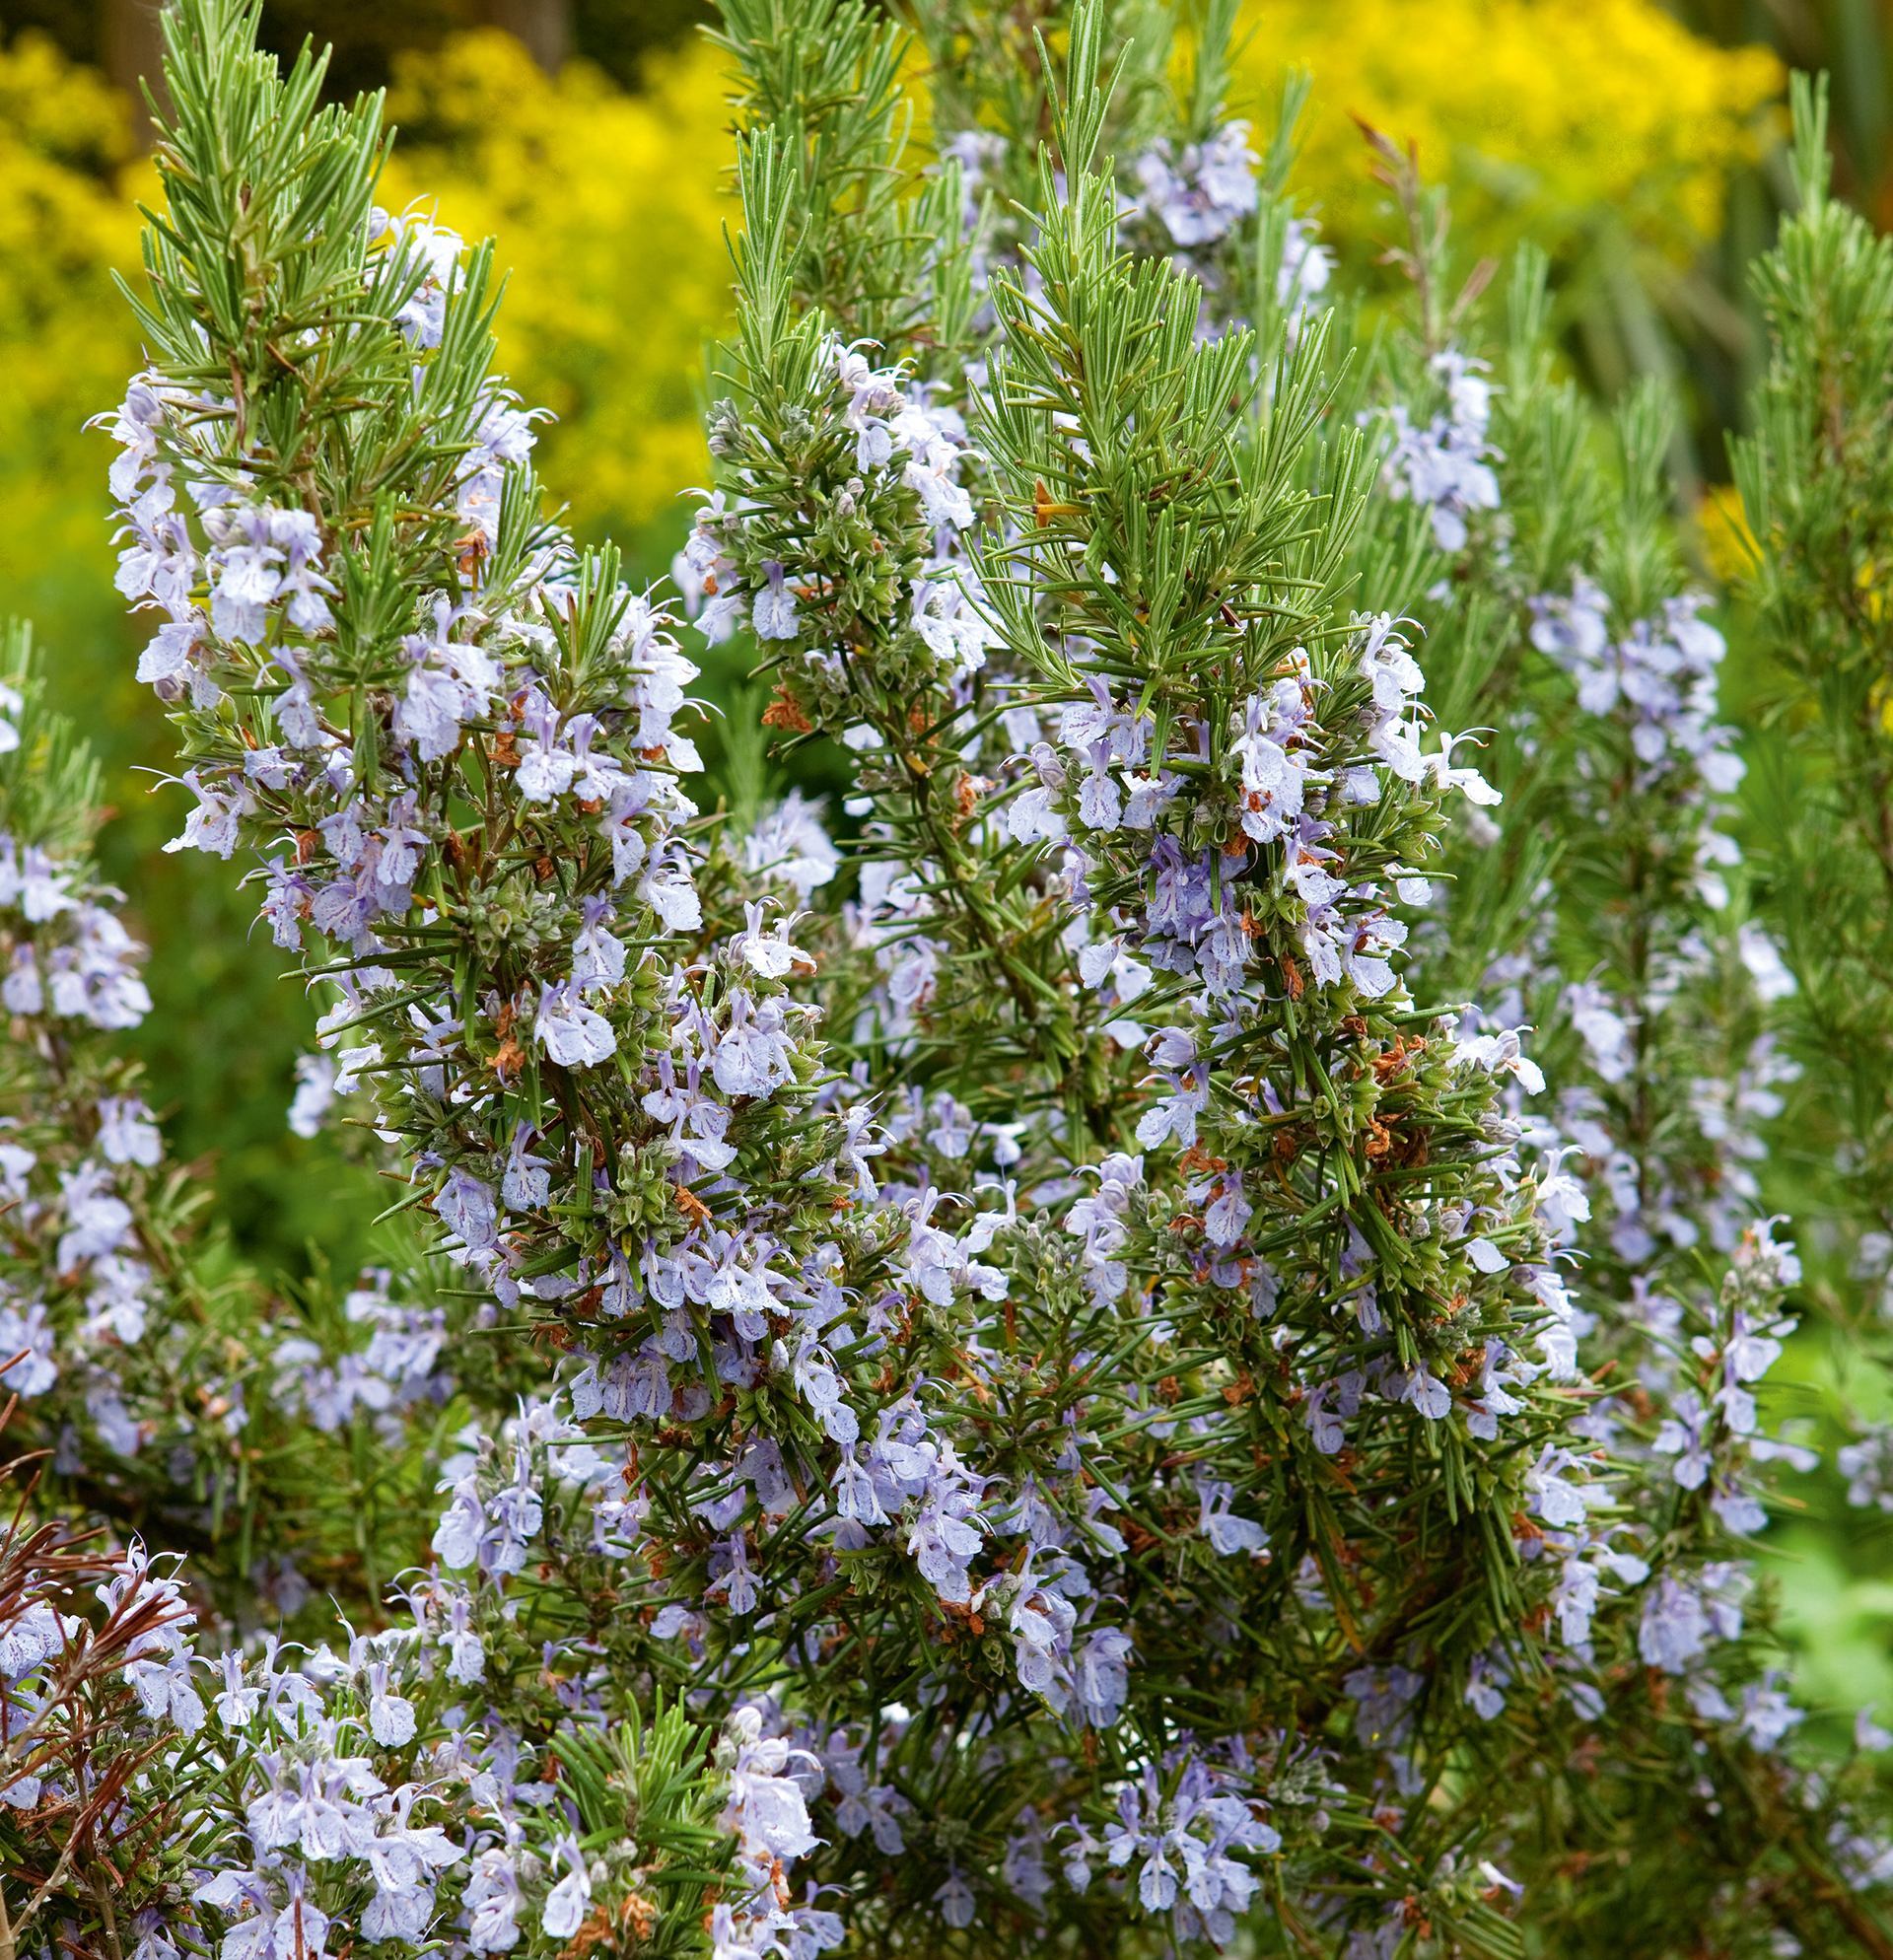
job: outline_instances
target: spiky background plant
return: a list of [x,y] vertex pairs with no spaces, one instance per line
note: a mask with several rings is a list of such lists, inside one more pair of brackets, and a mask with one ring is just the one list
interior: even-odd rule
[[[1230,6],[1175,24],[1161,8],[929,11],[930,154],[911,152],[915,50],[857,0],[727,0],[720,40],[735,64],[737,336],[713,361],[714,474],[667,597],[547,518],[529,464],[534,420],[491,371],[492,262],[423,212],[380,209],[381,105],[318,107],[319,61],[256,55],[251,0],[182,0],[165,18],[172,104],[139,311],[151,360],[116,416],[125,595],[160,618],[139,671],[171,705],[192,809],[180,838],[257,884],[269,934],[334,1004],[323,1028],[392,1180],[414,1270],[349,1296],[371,1343],[348,1353],[235,1304],[231,1347],[271,1355],[270,1418],[316,1431],[279,1476],[320,1480],[331,1435],[444,1494],[426,1564],[319,1645],[283,1645],[237,1563],[170,1574],[164,1504],[27,1473],[0,1604],[3,1898],[16,1945],[283,1960],[326,1951],[1149,1953],[1201,1945],[1304,1955],[1887,1952],[1875,1748],[1800,1752],[1748,1545],[1803,1446],[1764,1428],[1755,1388],[1781,1354],[1799,1263],[1754,1205],[1790,966],[1749,905],[1721,805],[1741,775],[1715,701],[1722,640],[1685,577],[1663,478],[1669,405],[1633,397],[1608,450],[1552,367],[1543,259],[1513,267],[1500,344],[1480,353],[1489,266],[1455,279],[1445,208],[1377,133],[1375,166],[1406,211],[1412,316],[1361,335],[1290,183],[1297,85],[1262,166],[1225,107]],[[123,1242],[92,1242],[110,1140],[146,1122],[41,1039],[10,1385],[51,1433],[53,1384],[98,1364]],[[1821,199],[1813,99],[1802,102],[1805,213],[1773,265],[1786,347],[1750,506],[1810,608],[1874,583],[1767,515],[1820,472],[1795,417],[1798,334],[1875,255]],[[839,845],[800,796],[755,819],[754,770],[706,811],[684,635],[750,659],[779,756],[833,742],[850,775]],[[90,793],[50,733],[6,765],[72,849]],[[194,1293],[140,1294],[161,1357],[192,1390]],[[8,980],[24,1035],[66,942],[54,918]],[[1850,486],[1884,437],[1871,407],[1828,467]],[[97,1794],[99,1736],[138,1774]]]

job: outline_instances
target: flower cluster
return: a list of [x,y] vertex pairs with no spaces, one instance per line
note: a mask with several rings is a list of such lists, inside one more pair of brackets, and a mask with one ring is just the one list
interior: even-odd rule
[[346,1295],[343,1309],[348,1323],[370,1329],[367,1348],[331,1357],[319,1343],[298,1334],[279,1342],[270,1360],[276,1371],[270,1392],[275,1406],[290,1420],[303,1417],[326,1434],[348,1423],[357,1408],[372,1412],[385,1441],[396,1448],[404,1437],[403,1412],[417,1406],[444,1405],[454,1392],[454,1377],[439,1365],[448,1340],[447,1315],[443,1306],[424,1307],[390,1297],[391,1271],[382,1268],[362,1273],[362,1284]]
[[1290,217],[1284,220],[1282,252],[1275,271],[1275,303],[1288,319],[1291,336],[1318,310],[1319,296],[1327,290],[1334,271],[1333,255],[1317,239],[1318,224],[1313,219]]
[[[413,1949],[452,1934],[472,1954],[508,1953],[537,1927],[557,1943],[571,1939],[595,1900],[652,1926],[666,1910],[703,1911],[704,1882],[676,1853],[702,1854],[727,1835],[737,1852],[738,1902],[715,1907],[730,1952],[764,1951],[779,1927],[833,1945],[832,1916],[778,1909],[771,1878],[813,1842],[780,1744],[758,1746],[741,1711],[710,1768],[698,1761],[683,1781],[644,1776],[656,1754],[674,1762],[694,1738],[675,1714],[658,1722],[644,1751],[624,1745],[611,1769],[648,1797],[638,1824],[644,1842],[587,1857],[577,1846],[596,1829],[580,1756],[561,1786],[534,1774],[558,1769],[550,1751],[529,1751],[490,1703],[460,1700],[482,1671],[458,1653],[444,1674],[430,1663],[427,1623],[300,1652],[264,1636],[258,1651],[200,1658],[188,1642],[194,1615],[135,1542],[97,1590],[105,1618],[100,1634],[39,1598],[0,1624],[0,1699],[16,1748],[38,1736],[35,1764],[60,1765],[72,1681],[91,1672],[100,1761],[108,1744],[152,1765],[147,1778],[170,1799],[182,1878],[123,1901],[153,1952],[171,1954],[221,1941],[221,1952],[258,1960],[338,1952],[350,1926],[370,1941]],[[15,1777],[3,1799],[24,1810],[64,1789],[57,1770]],[[213,1774],[179,1778],[178,1736]]]
[[137,1026],[152,1006],[138,971],[145,949],[130,939],[107,901],[122,895],[102,887],[85,888],[81,867],[57,861],[44,850],[0,833],[0,909],[10,916],[5,945],[6,977],[0,984],[0,1002],[15,1015],[83,1021],[99,1029],[117,1030]]
[[1127,226],[1147,215],[1159,223],[1171,244],[1187,252],[1220,243],[1258,209],[1257,159],[1248,142],[1249,124],[1234,120],[1218,128],[1200,143],[1178,146],[1166,137],[1138,157],[1133,172],[1142,191],[1134,214],[1124,220]]
[[[432,486],[440,522],[405,542],[453,531],[453,555],[384,651],[365,652],[337,576],[359,594],[368,561],[337,563],[333,534],[256,495],[216,405],[136,384],[118,431],[131,441],[116,477],[132,506],[165,504],[166,595],[188,599],[199,750],[184,779],[199,800],[177,844],[231,857],[242,842],[257,853],[265,918],[281,946],[324,945],[343,1004],[327,1019],[331,1040],[352,1032],[340,1085],[317,1058],[308,1068],[296,1121],[313,1126],[331,1092],[374,1071],[385,1134],[408,1139],[465,1262],[513,1293],[498,1232],[508,1212],[544,1218],[545,1181],[509,1173],[543,1128],[539,1072],[597,1071],[611,1060],[644,996],[629,942],[697,926],[701,914],[675,829],[694,813],[673,774],[699,760],[675,722],[693,674],[658,607],[612,583],[609,562],[581,557],[520,503],[532,420],[485,381],[456,401],[466,441]],[[356,303],[384,320],[389,362],[438,360],[453,310],[471,306],[457,239],[426,227],[369,223],[346,254]],[[625,1084],[594,1073],[591,1093],[638,1117]],[[211,714],[229,688],[243,688],[240,734]],[[488,984],[470,996],[457,946],[476,953]],[[458,830],[458,800],[470,794],[481,818]],[[167,502],[179,481],[191,487],[188,516]]]
[[[1763,1775],[1788,1777],[1784,1740],[1801,1717],[1774,1678],[1758,1679],[1732,1645],[1751,1580],[1739,1541],[1766,1528],[1775,1470],[1813,1468],[1816,1452],[1763,1428],[1759,1387],[1795,1324],[1781,1296],[1799,1280],[1799,1264],[1758,1220],[1767,1130],[1801,1068],[1783,1053],[1775,1010],[1797,991],[1778,944],[1757,920],[1726,920],[1738,851],[1719,825],[1743,773],[1734,731],[1718,722],[1717,671],[1724,647],[1658,527],[1665,493],[1656,468],[1668,424],[1654,395],[1629,402],[1619,418],[1622,508],[1582,484],[1575,455],[1555,492],[1544,483],[1548,441],[1572,400],[1551,385],[1539,349],[1513,349],[1506,395],[1472,374],[1472,424],[1503,418],[1487,495],[1508,573],[1502,627],[1443,608],[1421,660],[1439,676],[1494,662],[1477,711],[1501,724],[1492,773],[1517,811],[1506,825],[1468,826],[1469,851],[1448,861],[1458,878],[1512,877],[1510,943],[1486,937],[1493,896],[1436,885],[1432,916],[1413,938],[1419,965],[1452,988],[1477,979],[1482,1000],[1461,1021],[1461,1041],[1496,1048],[1538,1019],[1537,1055],[1507,1091],[1520,1162],[1534,1164],[1552,1237],[1584,1261],[1564,1278],[1546,1270],[1547,1294],[1564,1301],[1563,1354],[1635,1386],[1603,1397],[1572,1426],[1617,1467],[1608,1479],[1576,1443],[1545,1451],[1527,1480],[1535,1495],[1517,1546],[1526,1563],[1556,1562],[1554,1604],[1566,1651],[1552,1663],[1568,1706],[1584,1721],[1610,1719],[1609,1696],[1588,1666],[1634,1612],[1637,1659],[1684,1677],[1693,1715],[1767,1757]],[[1508,556],[1514,536],[1537,548],[1558,502],[1583,517],[1559,534],[1592,571],[1573,571],[1570,595],[1517,601]],[[1513,1662],[1497,1648],[1466,1672],[1465,1699],[1483,1715],[1503,1712]],[[1461,555],[1435,601],[1482,580],[1462,514],[1435,540]],[[1571,854],[1556,877],[1540,876],[1521,833],[1525,823]],[[1662,1517],[1691,1549],[1677,1560],[1636,1520]],[[1491,949],[1470,972],[1454,967],[1455,941]],[[1850,1460],[1870,1503],[1872,1439]],[[1727,1257],[1719,1296],[1702,1283],[1711,1252]],[[1514,477],[1505,451],[1527,459]]]
[[[1498,799],[1475,769],[1452,768],[1450,746],[1423,754],[1423,675],[1389,617],[1366,621],[1351,653],[1368,698],[1355,716],[1323,715],[1325,688],[1298,647],[1281,665],[1285,674],[1253,692],[1233,711],[1216,769],[1207,730],[1185,726],[1164,757],[1147,753],[1150,720],[1117,703],[1101,678],[1090,681],[1091,701],[1063,710],[1060,747],[1038,742],[1031,753],[1039,785],[1017,797],[1008,813],[1013,840],[1021,843],[1065,838],[1097,853],[1149,852],[1151,901],[1080,953],[1083,982],[1128,1007],[1145,990],[1153,970],[1199,977],[1212,999],[1241,992],[1259,934],[1275,916],[1290,929],[1318,986],[1348,982],[1368,998],[1384,996],[1396,984],[1389,956],[1408,935],[1388,902],[1424,903],[1430,887],[1421,872],[1392,858],[1375,874],[1350,881],[1329,870],[1338,860],[1361,864],[1346,835],[1358,812],[1381,804],[1383,767],[1400,784],[1461,790],[1480,804]],[[1184,855],[1183,839],[1204,828],[1204,805],[1226,809],[1245,841]],[[1081,857],[1074,895],[1092,868]]]
[[1239,1855],[1247,1850],[1271,1854],[1280,1849],[1281,1834],[1259,1816],[1243,1787],[1247,1779],[1207,1762],[1185,1743],[1163,1766],[1174,1785],[1165,1790],[1156,1766],[1148,1766],[1142,1781],[1119,1790],[1117,1819],[1106,1835],[1102,1852],[1110,1867],[1135,1865],[1139,1902],[1152,1913],[1169,1910],[1178,1941],[1204,1938],[1220,1948],[1233,1935],[1236,1916],[1245,1911],[1259,1880]]
[[[1427,512],[1437,547],[1449,553],[1464,550],[1468,537],[1467,519],[1477,512],[1498,510],[1501,490],[1492,464],[1497,455],[1487,439],[1491,423],[1493,385],[1484,378],[1487,363],[1448,347],[1433,357],[1429,368],[1447,392],[1447,409],[1434,415],[1424,428],[1415,427],[1404,404],[1395,404],[1388,413],[1393,439],[1382,466],[1386,489],[1395,500],[1409,499]],[[1363,425],[1371,419],[1364,410]]]
[[[198,1396],[183,1353],[174,1264],[177,1207],[167,1192],[164,1141],[129,1068],[109,1056],[94,1030],[134,1027],[151,1006],[138,971],[145,949],[130,939],[82,858],[62,858],[5,835],[0,844],[0,925],[11,970],[0,991],[13,1017],[0,1172],[11,1224],[0,1275],[0,1387],[27,1398],[30,1418],[56,1446],[56,1471],[126,1469],[159,1436],[182,1462],[158,1474],[162,1483],[189,1487],[204,1447],[214,1463],[245,1422],[244,1388],[233,1380],[223,1396]],[[214,1400],[222,1404],[207,1422],[196,1412]]]
[[1638,619],[1617,642],[1608,637],[1609,601],[1600,588],[1579,572],[1571,595],[1533,597],[1532,643],[1574,677],[1578,705],[1586,714],[1610,718],[1624,727],[1640,772],[1639,790],[1693,779],[1705,806],[1696,844],[1702,894],[1711,905],[1726,904],[1726,888],[1715,868],[1740,863],[1739,847],[1714,825],[1721,808],[1706,800],[1734,791],[1746,769],[1732,745],[1735,731],[1717,723],[1717,672],[1726,649],[1722,635],[1699,615],[1711,602],[1708,594],[1692,592],[1664,600],[1660,619]]
[[[1650,897],[1662,916],[1644,935],[1642,987],[1629,991],[1598,973],[1563,985],[1558,1006],[1580,1040],[1592,1083],[1569,1082],[1561,1091],[1557,1129],[1587,1156],[1594,1185],[1609,1197],[1608,1239],[1615,1256],[1634,1268],[1704,1237],[1721,1253],[1732,1250],[1761,1194],[1754,1166],[1767,1154],[1759,1128],[1785,1107],[1779,1089],[1801,1073],[1768,1029],[1731,1041],[1740,1013],[1763,1014],[1796,988],[1767,931],[1750,919],[1730,934],[1715,916],[1729,905],[1725,871],[1741,862],[1737,844],[1718,826],[1728,807],[1715,799],[1733,790],[1745,771],[1729,729],[1715,722],[1722,635],[1699,616],[1708,598],[1694,592],[1664,601],[1659,616],[1637,621],[1619,641],[1609,638],[1610,602],[1601,588],[1579,571],[1571,597],[1534,597],[1531,642],[1577,682],[1579,805],[1596,821],[1610,849],[1643,854],[1660,837],[1666,888]],[[1618,1116],[1662,1053],[1701,1052],[1718,1037],[1698,1022],[1725,1027],[1730,1051],[1720,1074],[1691,1073],[1683,1107],[1662,1148],[1622,1134]],[[1548,1148],[1561,1140],[1547,1125],[1537,1140]],[[1690,901],[1707,909],[1694,924],[1683,907]]]
[[[833,726],[848,692],[847,661],[871,638],[884,679],[916,685],[970,675],[983,665],[991,636],[978,611],[958,538],[973,524],[973,506],[962,478],[969,456],[963,420],[897,367],[876,369],[859,350],[829,339],[813,350],[814,370],[776,429],[741,420],[734,402],[721,403],[712,419],[712,449],[724,459],[732,488],[710,496],[672,571],[706,640],[715,645],[744,623],[779,671],[779,704],[764,720],[790,730]],[[786,523],[783,490],[794,484],[796,518]]]

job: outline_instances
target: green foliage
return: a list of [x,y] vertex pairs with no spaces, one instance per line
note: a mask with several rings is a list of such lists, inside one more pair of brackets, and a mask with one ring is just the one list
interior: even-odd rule
[[1735,449],[1737,477],[1758,554],[1752,588],[1760,637],[1782,672],[1772,715],[1781,732],[1773,799],[1784,819],[1775,833],[1775,897],[1801,989],[1795,1015],[1802,1049],[1813,1071],[1806,1117],[1823,1129],[1829,1149],[1847,1149],[1845,1197],[1857,1220],[1884,1232],[1893,1222],[1893,1067],[1886,975],[1893,970],[1888,899],[1893,890],[1893,629],[1882,600],[1893,545],[1887,508],[1893,492],[1893,247],[1827,192],[1826,94],[1796,82],[1795,177],[1802,206],[1774,252],[1757,261],[1753,280],[1771,325],[1772,361],[1756,395],[1754,435]]

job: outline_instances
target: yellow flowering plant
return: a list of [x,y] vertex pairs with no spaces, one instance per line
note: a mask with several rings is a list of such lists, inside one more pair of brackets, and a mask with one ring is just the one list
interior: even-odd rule
[[1230,96],[1236,112],[1264,119],[1288,68],[1309,71],[1314,81],[1296,183],[1354,281],[1363,282],[1398,225],[1369,176],[1357,118],[1390,134],[1449,195],[1460,262],[1506,257],[1526,240],[1547,252],[1558,280],[1558,321],[1565,345],[1598,394],[1612,396],[1636,374],[1686,378],[1699,402],[1692,433],[1713,454],[1721,422],[1733,414],[1752,330],[1730,289],[1739,273],[1708,257],[1722,231],[1732,186],[1781,136],[1783,68],[1767,47],[1722,48],[1688,32],[1655,0],[1594,0],[1579,8],[1538,0],[1357,0],[1342,8],[1317,0],[1248,0]]
[[1273,101],[1286,66],[1306,66],[1315,78],[1297,184],[1320,203],[1329,238],[1346,253],[1373,247],[1386,231],[1379,196],[1363,167],[1356,115],[1418,145],[1428,176],[1449,182],[1457,225],[1479,252],[1504,252],[1528,236],[1556,259],[1612,222],[1640,245],[1680,266],[1719,234],[1730,174],[1755,162],[1775,123],[1767,112],[1784,88],[1781,64],[1766,47],[1719,48],[1690,33],[1653,0],[1594,0],[1580,9],[1533,0],[1458,0],[1444,6],[1412,0],[1358,0],[1340,9],[1321,0],[1251,0],[1242,17],[1248,38],[1234,62],[1237,105],[1250,112]]

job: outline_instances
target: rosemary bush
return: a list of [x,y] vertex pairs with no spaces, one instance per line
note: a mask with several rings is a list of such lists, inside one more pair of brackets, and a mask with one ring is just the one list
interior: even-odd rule
[[[296,1325],[186,1282],[149,1122],[106,1055],[68,1061],[60,990],[102,933],[80,856],[90,793],[63,733],[15,743],[7,1004],[24,1030],[5,1380],[53,1443],[0,1566],[6,1942],[150,1959],[292,1960],[363,1946],[458,1954],[1258,1951],[1319,1955],[1887,1952],[1876,1890],[1893,1874],[1865,1715],[1850,1753],[1801,1743],[1749,1543],[1811,1451],[1763,1425],[1757,1390],[1791,1331],[1797,1257],[1759,1208],[1762,1132],[1802,1066],[1781,1044],[1806,953],[1753,917],[1727,810],[1744,766],[1716,708],[1722,638],[1685,573],[1663,472],[1673,406],[1646,389],[1601,433],[1552,369],[1544,258],[1521,253],[1489,333],[1490,264],[1455,281],[1445,206],[1384,137],[1372,153],[1408,223],[1409,320],[1364,335],[1291,184],[1298,83],[1261,158],[1226,111],[1232,7],[1216,0],[1176,55],[1165,9],[1085,3],[1021,46],[1010,14],[929,9],[934,153],[909,153],[908,37],[855,0],[724,0],[736,134],[736,337],[716,355],[709,485],[666,595],[547,517],[530,465],[535,418],[491,371],[491,250],[375,202],[386,147],[378,101],[319,107],[320,62],[257,55],[251,0],[182,0],[165,16],[172,103],[138,312],[149,359],[115,417],[124,595],[158,619],[139,672],[170,706],[191,810],[176,844],[227,860],[328,1011],[297,1120],[339,1098],[383,1150],[412,1264]],[[1809,414],[1837,334],[1883,331],[1884,255],[1822,193],[1818,106],[1800,95],[1802,213],[1762,272],[1784,339],[1748,471],[1764,620],[1826,672],[1810,629],[1874,585],[1833,534],[1884,451],[1883,359],[1858,357],[1858,437]],[[231,1463],[261,1528],[302,1540],[252,1461],[308,1483],[339,1438],[395,1493],[439,1481],[426,1557],[321,1642],[280,1640],[284,1568],[216,1560]],[[688,636],[751,653],[779,751],[838,742],[851,772],[839,840],[801,797],[741,817],[698,791]],[[224,1366],[290,1435],[271,1449],[232,1392],[180,1415]],[[1862,668],[1850,723],[1870,746],[1881,697]],[[183,1437],[161,1465],[126,1425]]]

